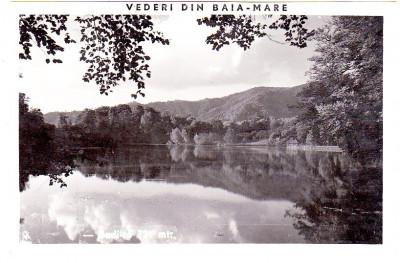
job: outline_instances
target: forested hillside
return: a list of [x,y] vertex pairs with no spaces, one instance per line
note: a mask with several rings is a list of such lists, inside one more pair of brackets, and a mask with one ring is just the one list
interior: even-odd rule
[[[211,122],[215,120],[220,120],[224,122],[233,122],[249,120],[259,117],[289,118],[299,115],[299,109],[289,107],[296,104],[300,101],[296,95],[300,92],[305,85],[301,85],[290,88],[258,87],[220,98],[206,99],[195,101],[187,101],[179,100],[163,102],[155,102],[141,105],[145,107],[150,107],[160,112],[164,112],[168,115],[183,117],[193,117],[200,121]],[[44,114],[44,118],[47,123],[58,125],[59,113],[66,115],[71,123],[75,124],[77,118],[83,111],[73,111],[71,112],[52,112]],[[140,103],[132,102],[127,104],[133,109]]]
[[210,122],[214,120],[218,120],[230,122],[248,120],[258,116],[281,118],[287,118],[297,116],[299,111],[289,107],[299,102],[296,96],[298,92],[300,92],[304,85],[288,88],[257,87],[243,92],[233,94],[225,97],[212,99],[206,99],[198,101],[175,101],[150,103],[146,105],[160,111],[167,111],[172,115],[184,117],[190,115],[198,120]]

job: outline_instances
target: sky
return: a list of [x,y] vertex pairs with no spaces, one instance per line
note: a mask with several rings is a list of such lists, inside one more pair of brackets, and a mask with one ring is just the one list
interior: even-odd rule
[[[148,44],[144,46],[145,52],[152,58],[149,62],[152,77],[146,80],[145,98],[139,97],[136,101],[140,103],[147,103],[156,101],[185,100],[196,100],[226,96],[238,92],[260,86],[279,87],[291,87],[297,85],[304,84],[308,79],[306,72],[312,64],[308,59],[314,54],[314,43],[311,42],[307,48],[301,49],[273,42],[266,38],[257,39],[249,49],[245,51],[235,44],[223,47],[220,51],[212,50],[212,46],[205,43],[206,37],[216,29],[197,25],[196,17],[180,15],[153,17],[156,30],[163,32],[165,38],[170,39],[170,45]],[[45,51],[35,47],[31,49],[33,60],[19,60],[19,72],[22,77],[19,82],[19,91],[24,92],[30,99],[29,105],[33,108],[39,108],[42,112],[82,110],[86,108],[94,108],[102,106],[112,106],[133,101],[130,95],[136,91],[136,83],[128,81],[114,88],[109,96],[101,95],[97,86],[93,83],[82,82],[82,77],[88,65],[79,61],[80,43],[64,45],[65,51],[56,56],[63,60],[62,64],[45,64]],[[330,18],[326,17],[309,16],[307,28],[315,28],[320,26]],[[69,22],[67,26],[72,37],[79,40],[79,26],[74,22]],[[281,40],[283,36],[282,31],[270,31],[271,38]]]

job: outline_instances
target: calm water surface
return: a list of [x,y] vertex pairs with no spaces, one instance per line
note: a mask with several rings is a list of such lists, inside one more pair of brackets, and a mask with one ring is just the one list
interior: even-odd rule
[[[22,180],[20,241],[36,243],[382,243],[382,169],[358,167],[345,154],[316,152],[289,151],[259,147],[227,147],[205,146],[198,147],[168,146],[138,146],[127,149],[81,149],[74,161],[77,166],[69,176],[29,176]],[[49,186],[50,178],[54,178],[53,185]]]

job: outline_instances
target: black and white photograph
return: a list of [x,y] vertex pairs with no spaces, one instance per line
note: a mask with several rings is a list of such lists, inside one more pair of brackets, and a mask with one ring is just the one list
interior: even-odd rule
[[281,1],[184,1],[178,0],[118,1],[8,0],[1,4],[0,71],[2,75],[0,157],[3,176],[1,180],[0,262],[115,262],[119,261],[168,262],[293,262],[392,262],[399,258],[398,239],[400,232],[398,157],[399,106],[398,71],[400,37],[398,23],[399,2],[395,0]]
[[172,15],[67,15],[21,14],[19,18],[19,152],[20,242],[37,244],[92,243],[259,243],[382,244],[383,82],[383,16],[253,15],[205,15],[201,13],[198,18]]

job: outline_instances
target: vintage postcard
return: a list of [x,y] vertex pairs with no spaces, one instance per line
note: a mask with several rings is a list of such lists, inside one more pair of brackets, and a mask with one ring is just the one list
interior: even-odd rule
[[[122,248],[122,244],[177,244],[172,249],[181,249],[180,244],[262,244],[256,249],[266,252],[272,248],[266,244],[299,244],[306,250],[315,248],[304,244],[365,244],[361,248],[381,253],[386,244],[390,248],[398,228],[391,225],[398,214],[386,220],[386,208],[390,209],[395,187],[392,150],[399,145],[391,135],[396,128],[392,107],[397,95],[393,81],[398,55],[394,48],[399,39],[395,13],[400,10],[396,1],[79,1],[9,1],[7,19],[12,49],[2,62],[12,82],[7,103],[16,112],[8,119],[15,124],[11,132],[15,139],[8,142],[13,152],[8,178],[14,180],[8,188],[18,220],[12,224],[15,243],[9,250],[16,254],[57,243],[55,250],[63,250],[64,244],[76,244],[78,250],[86,244],[101,244],[92,250],[95,254],[109,243]],[[330,246],[323,246],[322,251],[329,251]],[[361,257],[372,260],[366,252]],[[9,259],[25,257],[8,255]]]

